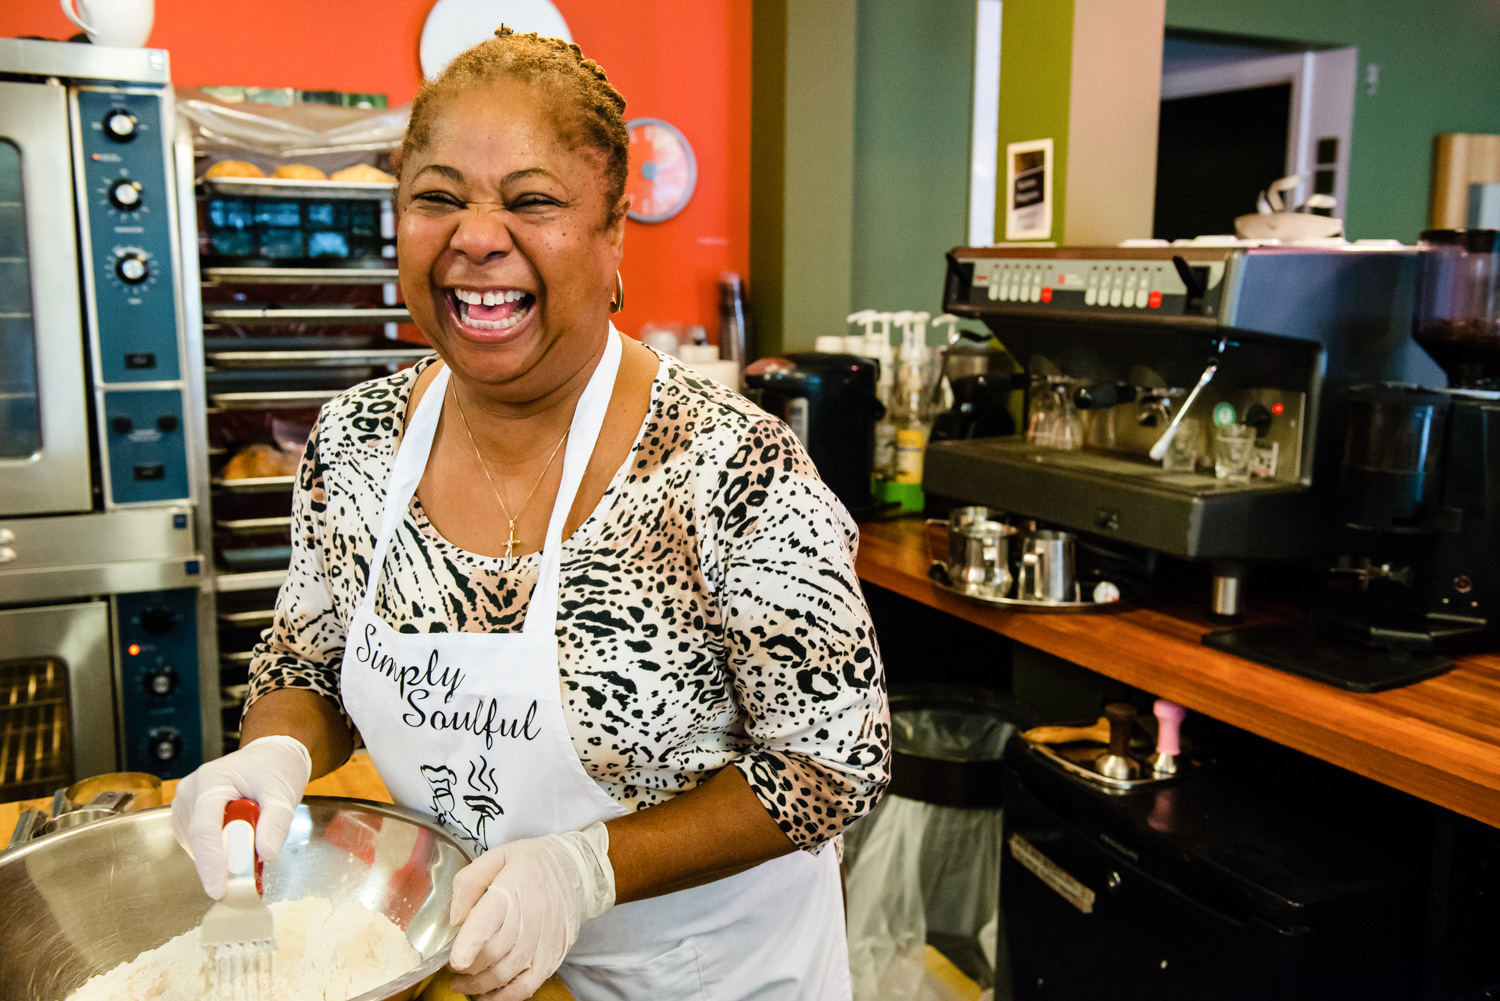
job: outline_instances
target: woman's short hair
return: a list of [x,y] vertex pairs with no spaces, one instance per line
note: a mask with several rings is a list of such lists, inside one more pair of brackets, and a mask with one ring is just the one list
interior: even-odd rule
[[559,109],[566,118],[556,123],[560,131],[578,144],[594,150],[600,157],[606,184],[606,201],[610,208],[608,224],[618,221],[618,204],[624,192],[629,168],[629,139],[623,116],[626,102],[598,63],[585,57],[578,45],[535,33],[519,34],[502,25],[492,38],[479,43],[456,56],[436,77],[424,81],[412,101],[408,128],[402,145],[392,160],[397,177],[408,154],[428,143],[432,117],[442,98],[471,86],[509,79],[544,86],[560,99]]

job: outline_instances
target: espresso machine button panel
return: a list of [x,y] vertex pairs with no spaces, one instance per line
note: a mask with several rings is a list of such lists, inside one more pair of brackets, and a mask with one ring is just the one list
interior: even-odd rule
[[1206,259],[1199,250],[1192,256],[1039,258],[1034,253],[1025,256],[955,255],[948,296],[984,310],[1000,303],[1010,307],[1033,308],[1043,314],[1075,313],[1127,317],[1132,314],[1212,318],[1220,315],[1227,265],[1224,258]]

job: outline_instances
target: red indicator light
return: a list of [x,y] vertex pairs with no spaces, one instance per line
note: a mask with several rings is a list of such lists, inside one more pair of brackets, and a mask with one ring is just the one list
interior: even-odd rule
[[1162,302],[1162,295],[1160,291],[1151,291],[1148,297],[1148,307],[1154,309],[1159,309]]
[[1040,294],[1040,298],[1042,302],[1047,303],[1051,301],[1053,296],[1053,291],[1051,287],[1043,287]]
[[140,654],[141,648],[139,644],[131,643],[127,648],[127,653],[131,656],[136,656]]
[[1270,408],[1273,415],[1279,415],[1283,414],[1285,409],[1284,404],[1277,402],[1279,403],[1273,403]]

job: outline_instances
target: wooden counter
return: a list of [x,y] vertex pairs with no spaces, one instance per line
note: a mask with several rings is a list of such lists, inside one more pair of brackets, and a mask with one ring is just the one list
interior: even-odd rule
[[953,595],[932,585],[925,576],[929,562],[922,518],[862,525],[858,569],[862,580],[1219,720],[1286,745],[1487,824],[1500,828],[1500,655],[1465,655],[1447,675],[1374,695],[1348,692],[1201,646],[1201,636],[1215,627],[1207,619],[1208,594],[1111,612],[1078,614],[1044,614],[1008,611]]

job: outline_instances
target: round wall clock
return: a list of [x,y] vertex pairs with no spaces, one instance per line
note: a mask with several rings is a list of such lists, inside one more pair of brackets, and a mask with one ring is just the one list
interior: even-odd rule
[[692,195],[696,184],[696,160],[691,145],[677,128],[659,118],[641,118],[626,123],[630,138],[630,170],[626,191],[633,197],[628,217],[639,222],[654,223],[672,218],[685,207]]

